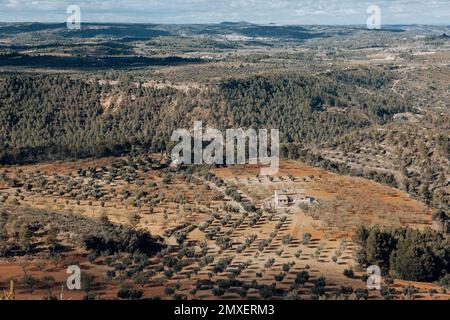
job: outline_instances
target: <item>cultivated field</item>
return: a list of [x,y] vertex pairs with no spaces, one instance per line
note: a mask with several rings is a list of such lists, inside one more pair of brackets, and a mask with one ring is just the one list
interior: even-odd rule
[[[0,281],[5,289],[9,279],[14,279],[17,299],[28,299],[43,296],[60,295],[60,283],[66,279],[65,266],[76,264],[93,278],[90,287],[81,292],[65,291],[62,297],[66,299],[79,299],[86,295],[116,300],[118,290],[124,288],[140,290],[145,298],[181,299],[246,298],[307,299],[323,297],[338,299],[355,299],[364,297],[366,286],[363,270],[359,270],[354,259],[353,233],[358,225],[378,225],[386,227],[406,226],[418,229],[433,228],[430,209],[398,190],[362,179],[340,176],[293,161],[283,161],[278,176],[272,178],[258,176],[259,168],[247,166],[215,169],[203,168],[169,168],[161,156],[149,155],[133,158],[106,158],[101,160],[5,167],[1,168],[2,184],[0,194],[3,210],[21,221],[46,221],[51,215],[58,230],[57,239],[66,248],[57,254],[49,252],[45,244],[48,231],[32,236],[36,246],[35,253],[12,259],[3,259],[0,263]],[[127,252],[92,252],[74,240],[67,222],[76,219],[106,219],[114,223],[141,229],[161,238],[166,247],[161,253],[147,259]],[[273,202],[274,190],[285,188],[304,188],[318,203],[310,207],[295,206],[284,209],[264,209],[264,205]],[[404,288],[410,286],[417,288],[413,295],[417,299],[446,299],[450,298],[438,285],[388,281],[395,299],[405,298]],[[53,277],[53,284],[45,286],[41,283],[31,290],[26,279],[30,276],[37,279],[47,276]],[[381,299],[379,291],[369,291],[369,299]],[[82,229],[73,224],[72,234],[83,233]]]

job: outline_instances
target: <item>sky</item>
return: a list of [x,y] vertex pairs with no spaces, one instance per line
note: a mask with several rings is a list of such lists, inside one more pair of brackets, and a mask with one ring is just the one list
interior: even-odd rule
[[450,25],[450,0],[374,0],[370,1],[362,0],[0,0],[0,22],[65,22],[69,15],[66,11],[69,5],[78,5],[81,10],[81,22],[117,22],[140,23],[216,23],[226,21],[244,21],[263,24],[275,23],[280,24],[365,24],[370,15],[366,9],[371,5],[377,5],[381,11],[381,24],[441,24]]

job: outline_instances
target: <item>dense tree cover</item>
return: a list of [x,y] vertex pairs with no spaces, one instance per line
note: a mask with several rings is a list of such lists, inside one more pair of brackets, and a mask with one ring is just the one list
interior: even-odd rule
[[111,254],[119,252],[137,253],[135,252],[143,253],[150,256],[155,254],[162,249],[162,245],[159,244],[156,239],[146,232],[138,231],[126,226],[112,224],[107,219],[103,219],[97,229],[97,232],[85,236],[84,241],[85,247],[89,250],[100,252],[108,252]]
[[[72,246],[76,247],[83,246],[91,252],[108,252],[112,254],[119,252],[124,252],[132,254],[143,254],[150,257],[161,251],[164,246],[159,238],[154,237],[148,233],[123,225],[116,225],[103,218],[99,221],[74,214],[57,213],[45,210],[18,208],[14,211],[7,209],[0,211],[0,257],[13,257],[36,254],[46,250],[52,257],[63,253]],[[70,233],[72,237],[67,238]]]
[[[43,55],[23,55],[15,52],[10,53],[2,56],[0,60],[0,66],[10,66],[36,68],[44,68],[77,69],[88,70],[97,69],[97,70],[114,68],[118,69],[133,68],[152,66],[169,66],[193,63],[199,63],[202,61],[198,59],[183,58],[174,56],[170,57],[159,57],[107,56],[100,57],[87,55],[82,57],[51,56]],[[110,53],[110,49],[105,49]],[[100,50],[103,48],[96,48]]]
[[[376,123],[382,123],[395,113],[407,110],[406,103],[388,94],[380,95],[369,95],[361,93],[356,86],[367,86],[368,80],[373,78],[377,86],[371,87],[378,89],[381,82],[386,85],[390,80],[383,74],[370,70],[366,70],[366,78],[359,78],[348,80],[337,75],[329,74],[319,77],[307,77],[296,75],[290,75],[267,77],[253,77],[241,80],[232,80],[222,84],[221,89],[226,102],[226,106],[223,111],[223,118],[229,119],[227,125],[258,128],[263,127],[280,129],[283,142],[316,142],[332,138],[357,128],[361,128]],[[329,108],[337,108],[341,112],[330,112]]]
[[[64,76],[43,75],[39,76],[15,75],[6,76],[0,83],[0,99],[1,103],[0,124],[0,163],[12,163],[39,160],[46,160],[123,154],[136,150],[156,152],[171,150],[170,136],[173,130],[180,127],[191,128],[194,120],[200,120],[223,129],[240,127],[263,128],[280,128],[282,141],[289,143],[298,142],[308,143],[320,141],[375,123],[382,123],[388,120],[392,114],[407,110],[406,103],[389,94],[369,95],[361,93],[357,86],[378,88],[390,80],[385,74],[371,70],[366,70],[367,77],[360,77],[349,81],[340,74],[312,77],[293,75],[262,77],[226,81],[216,88],[201,91],[193,89],[187,92],[170,89],[156,89],[135,85],[131,79],[124,79],[117,86],[103,85]],[[111,107],[104,103],[107,98],[115,100]],[[340,112],[330,112],[329,107],[338,108]]]
[[384,273],[395,278],[412,281],[422,281],[427,282],[436,281],[444,277],[450,273],[450,240],[445,238],[444,234],[429,230],[422,231],[404,228],[399,229],[383,230],[377,227],[366,228],[361,226],[354,235],[354,240],[357,245],[356,256],[356,260],[361,266],[378,265]]
[[[1,150],[0,162],[20,162],[26,160],[77,158],[120,154],[131,150],[133,145],[142,145],[152,151],[157,151],[169,140],[168,131],[164,133],[159,116],[162,108],[170,103],[172,92],[151,90],[136,92],[139,98],[132,104],[129,96],[123,103],[125,107],[119,109],[115,112],[107,112],[101,105],[101,88],[97,85],[90,85],[85,82],[62,76],[50,77],[41,76],[33,77],[22,77],[10,77],[0,84],[0,101],[2,101],[2,111],[0,117]],[[168,119],[172,129],[178,118],[173,114],[173,119]]]

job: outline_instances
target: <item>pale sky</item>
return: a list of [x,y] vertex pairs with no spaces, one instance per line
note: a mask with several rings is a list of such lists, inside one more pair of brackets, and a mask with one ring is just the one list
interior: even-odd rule
[[443,24],[450,25],[450,0],[380,0],[376,1],[356,0],[90,0],[0,0],[0,22],[64,22],[68,15],[65,11],[69,5],[79,5],[82,13],[82,22],[119,22],[142,23],[216,23],[224,21],[245,21],[265,24],[269,23],[288,24],[365,24],[369,15],[366,11],[369,5],[378,5],[381,10],[382,24]]

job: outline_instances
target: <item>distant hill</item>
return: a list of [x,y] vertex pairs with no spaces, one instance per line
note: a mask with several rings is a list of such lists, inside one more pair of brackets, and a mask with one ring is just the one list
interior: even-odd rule
[[[218,24],[193,24],[189,25],[163,24],[131,24],[119,23],[115,24],[107,23],[83,23],[81,30],[68,30],[65,23],[0,23],[0,37],[12,38],[22,34],[32,34],[35,39],[44,38],[64,39],[77,38],[82,39],[97,38],[120,39],[126,38],[143,40],[161,37],[180,36],[186,35],[190,36],[203,35],[216,36],[220,35],[235,34],[250,37],[257,37],[271,38],[275,40],[284,40],[303,41],[307,39],[330,37],[344,34],[353,35],[361,31],[368,31],[364,25],[358,26],[311,26],[289,25],[260,25],[242,21],[237,22],[225,21]],[[436,26],[396,25],[386,25],[378,32],[387,32],[398,33],[406,30],[419,31],[430,35],[439,30],[447,37],[448,28]]]

